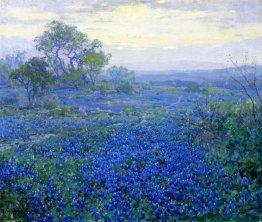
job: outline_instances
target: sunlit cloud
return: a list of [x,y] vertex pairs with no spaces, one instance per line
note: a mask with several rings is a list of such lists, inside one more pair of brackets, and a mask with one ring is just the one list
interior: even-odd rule
[[89,7],[78,4],[72,4],[74,5],[69,5],[64,8],[67,9],[72,10],[85,9],[89,9],[87,8]]
[[[127,64],[143,63],[137,61],[152,59],[152,47],[155,54],[154,60],[159,61],[159,66],[165,65],[167,60],[165,53],[177,60],[186,60],[191,58],[190,48],[195,49],[200,45],[206,48],[202,54],[201,60],[212,61],[212,63],[221,58],[223,53],[228,52],[227,48],[233,50],[235,54],[242,52],[242,48],[250,48],[251,53],[257,54],[256,48],[260,48],[261,41],[255,40],[262,38],[262,2],[258,0],[249,1],[245,0],[181,0],[177,1],[169,0],[97,0],[92,1],[76,0],[68,0],[60,1],[56,0],[36,1],[29,0],[19,1],[10,0],[5,3],[1,3],[0,28],[0,35],[4,36],[8,38],[14,37],[23,38],[32,41],[33,46],[33,39],[44,31],[45,25],[53,20],[61,20],[68,24],[77,26],[79,30],[85,33],[92,39],[97,38],[103,42],[106,49],[112,53],[114,58],[113,61],[119,61],[123,62],[123,58],[132,52],[135,56],[126,59],[133,59]],[[182,49],[187,49],[185,53],[176,53]],[[198,55],[191,59],[199,59]],[[161,62],[162,58],[166,62]],[[258,58],[262,59],[258,54]],[[236,47],[229,47],[232,45]]]
[[15,37],[15,36],[33,40],[34,37],[38,35],[42,32],[44,31],[44,25],[30,25],[12,24],[13,25],[7,24],[0,24],[0,34],[7,37]]

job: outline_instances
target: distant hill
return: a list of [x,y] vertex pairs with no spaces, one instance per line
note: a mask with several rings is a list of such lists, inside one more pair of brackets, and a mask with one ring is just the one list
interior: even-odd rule
[[[201,82],[214,81],[229,80],[230,78],[235,77],[241,76],[240,72],[235,68],[226,68],[224,69],[200,70],[194,70],[178,71],[174,70],[162,71],[136,71],[137,80],[142,82],[155,81],[179,80]],[[257,69],[258,76],[262,78],[262,66],[258,66]],[[251,66],[246,69],[251,70]]]
[[[234,76],[235,77],[240,76],[239,72],[234,68],[227,68],[225,69],[202,70],[194,70],[178,71],[174,70],[160,71],[154,71],[156,70],[148,71],[135,71],[136,73],[137,80],[140,82],[158,81],[162,82],[172,80],[179,80],[188,81],[203,82],[224,81],[228,80],[232,77]],[[0,86],[7,86],[8,83],[5,77],[0,73]],[[257,71],[258,75],[262,80],[262,66],[258,66],[257,68],[258,72]],[[108,79],[104,72],[102,75],[103,75],[102,79]]]

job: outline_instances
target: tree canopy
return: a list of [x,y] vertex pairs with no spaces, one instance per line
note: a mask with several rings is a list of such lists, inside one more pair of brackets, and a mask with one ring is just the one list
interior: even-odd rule
[[98,52],[92,51],[90,51],[86,53],[87,54],[83,57],[83,61],[84,71],[89,82],[91,83],[92,87],[94,87],[98,76],[101,72],[105,65],[107,65],[111,57],[111,54],[106,54],[102,51]]
[[112,78],[112,82],[116,84],[125,83],[125,82],[132,83],[135,81],[135,73],[133,71],[129,71],[126,67],[120,66],[112,66],[112,67],[107,70],[107,71],[111,77]]
[[9,78],[16,81],[25,88],[26,91],[29,104],[31,105],[36,96],[37,95],[42,94],[47,91],[54,82],[53,80],[53,76],[51,74],[48,70],[48,65],[43,59],[36,57],[32,57],[34,58],[29,59],[26,63],[21,65],[10,74]]
[[110,75],[112,83],[115,85],[115,89],[119,92],[122,92],[129,93],[133,91],[133,86],[135,82],[135,72],[131,71],[129,71],[126,67],[120,66],[113,66],[107,70],[107,73]]
[[98,40],[90,40],[87,35],[77,30],[77,27],[65,24],[59,21],[54,21],[46,26],[46,29],[43,34],[35,38],[36,45],[36,49],[44,54],[44,57],[50,66],[51,69],[55,76],[59,78],[63,75],[67,76],[66,79],[70,79],[70,76],[81,78],[88,76],[90,81],[93,83],[96,76],[100,73],[102,69],[108,62],[110,55],[105,54],[101,49],[103,44]]

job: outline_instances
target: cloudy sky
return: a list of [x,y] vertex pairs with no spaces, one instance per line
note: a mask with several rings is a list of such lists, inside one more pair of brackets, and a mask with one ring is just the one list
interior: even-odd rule
[[258,63],[262,65],[262,0],[0,0],[0,57],[15,50],[26,49],[29,53],[33,53],[33,39],[44,31],[46,24],[54,20],[60,20],[68,24],[77,26],[79,30],[85,33],[91,38],[99,38],[104,44],[104,50],[113,54],[111,64],[124,65],[131,69],[138,70],[154,70],[220,68],[228,66],[228,54],[232,55],[235,59],[241,62],[246,52],[251,57],[255,57]]

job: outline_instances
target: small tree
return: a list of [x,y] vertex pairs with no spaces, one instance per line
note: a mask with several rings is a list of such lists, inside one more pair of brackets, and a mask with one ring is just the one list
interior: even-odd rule
[[133,86],[135,82],[135,73],[132,71],[130,71],[126,68],[122,66],[118,67],[117,66],[113,66],[107,70],[108,74],[111,76],[111,80],[115,87],[118,92],[130,92],[133,90]]
[[237,76],[238,77],[233,77],[234,81],[239,85],[242,91],[242,94],[250,101],[252,109],[251,112],[252,118],[255,125],[259,125],[261,124],[262,102],[262,95],[261,91],[262,87],[262,83],[261,79],[258,78],[258,68],[255,60],[254,60],[250,62],[248,56],[246,55],[242,65],[239,65],[237,61],[234,61],[230,54],[229,57],[229,61],[234,65]]
[[0,83],[3,82],[6,84],[8,84],[8,78],[11,72],[16,69],[22,64],[24,63],[25,59],[25,55],[26,55],[25,51],[18,51],[14,54],[9,54],[5,56],[6,57],[0,59]]
[[43,59],[35,57],[33,57],[24,64],[21,65],[10,74],[9,78],[16,81],[22,86],[24,87],[26,91],[29,104],[31,105],[34,100],[36,96],[42,94],[46,92],[54,82],[54,80],[51,74],[48,70],[48,65]]
[[[262,136],[262,89],[261,70],[257,65],[256,60],[251,61],[246,54],[242,66],[230,56],[229,59],[235,68],[236,76],[233,78],[241,90],[240,99],[236,105],[231,108],[232,115],[228,118],[225,126],[228,130],[227,134],[229,137],[226,144],[227,152],[228,156],[232,158],[232,166],[237,166],[237,170],[242,174],[246,175],[258,183],[258,187],[261,187],[262,181]],[[244,96],[248,101],[241,101]]]
[[101,52],[92,51],[88,51],[84,57],[82,58],[85,75],[87,81],[91,84],[92,88],[95,88],[95,83],[96,85],[97,78],[102,71],[102,70],[108,63],[111,57],[111,54],[105,54],[104,52],[100,51]]

